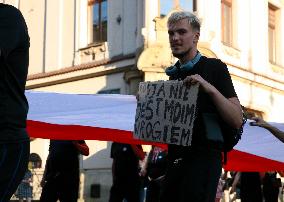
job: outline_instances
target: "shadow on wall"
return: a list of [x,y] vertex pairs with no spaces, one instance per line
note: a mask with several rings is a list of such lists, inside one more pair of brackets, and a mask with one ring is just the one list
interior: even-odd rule
[[85,176],[83,179],[81,177],[82,183],[82,187],[80,191],[83,198],[85,202],[90,202],[95,200],[97,202],[103,202],[108,201],[110,188],[112,184],[112,175],[111,171],[112,159],[110,158],[110,154],[111,142],[107,142],[107,147],[101,150],[90,156],[83,161],[83,169],[81,173]]

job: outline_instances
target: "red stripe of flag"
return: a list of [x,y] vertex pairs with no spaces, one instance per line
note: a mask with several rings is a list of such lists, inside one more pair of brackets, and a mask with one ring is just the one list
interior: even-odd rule
[[[133,138],[133,133],[129,131],[115,129],[95,127],[75,125],[65,125],[53,124],[35,121],[28,120],[27,128],[29,133],[30,137],[37,138],[51,139],[64,140],[92,140],[111,141],[123,143],[132,144],[156,145],[164,148],[168,147],[164,144],[144,141]],[[225,170],[246,171],[257,171],[261,172],[268,171],[284,171],[284,163],[255,155],[249,153],[243,152],[237,150],[233,150],[227,154],[228,156],[228,163],[224,166]]]

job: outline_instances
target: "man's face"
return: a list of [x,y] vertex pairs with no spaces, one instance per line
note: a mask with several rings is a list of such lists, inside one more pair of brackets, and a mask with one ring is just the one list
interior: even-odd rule
[[188,22],[188,19],[184,19],[180,20],[175,23],[170,24],[168,27],[169,40],[172,52],[174,56],[180,59],[185,57],[189,54],[192,49],[197,47],[197,43],[199,38],[199,31],[194,31],[191,26]]

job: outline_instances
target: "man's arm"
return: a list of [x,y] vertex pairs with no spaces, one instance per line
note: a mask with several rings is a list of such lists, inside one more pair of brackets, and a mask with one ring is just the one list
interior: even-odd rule
[[234,179],[233,180],[232,187],[230,191],[230,194],[234,193],[236,190],[237,185],[240,180],[241,174],[241,172],[237,172],[235,175]]
[[212,85],[205,80],[200,76],[200,75],[196,74],[195,75],[187,76],[184,81],[185,85],[187,86],[193,84],[199,83],[201,88],[211,97],[217,109],[217,110],[224,121],[230,125],[235,128],[240,128],[242,124],[242,111],[240,103],[237,97],[227,98],[226,98]]
[[77,149],[79,153],[85,156],[88,156],[89,154],[89,148],[85,141],[83,140],[76,140],[72,141],[72,142]]
[[146,153],[144,160],[142,162],[140,173],[139,172],[140,176],[141,176],[145,177],[147,173],[148,164],[149,160],[149,155],[150,151],[147,155]]
[[254,117],[251,119],[255,121],[256,122],[251,122],[250,125],[253,126],[258,126],[266,129],[271,132],[274,136],[284,143],[284,132],[273,126],[262,119],[263,118],[258,117]]

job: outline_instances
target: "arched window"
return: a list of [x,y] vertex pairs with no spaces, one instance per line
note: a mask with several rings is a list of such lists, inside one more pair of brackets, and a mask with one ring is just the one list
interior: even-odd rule
[[29,157],[29,160],[31,164],[32,168],[33,169],[37,168],[41,168],[42,166],[42,161],[40,157],[37,153],[31,153]]

